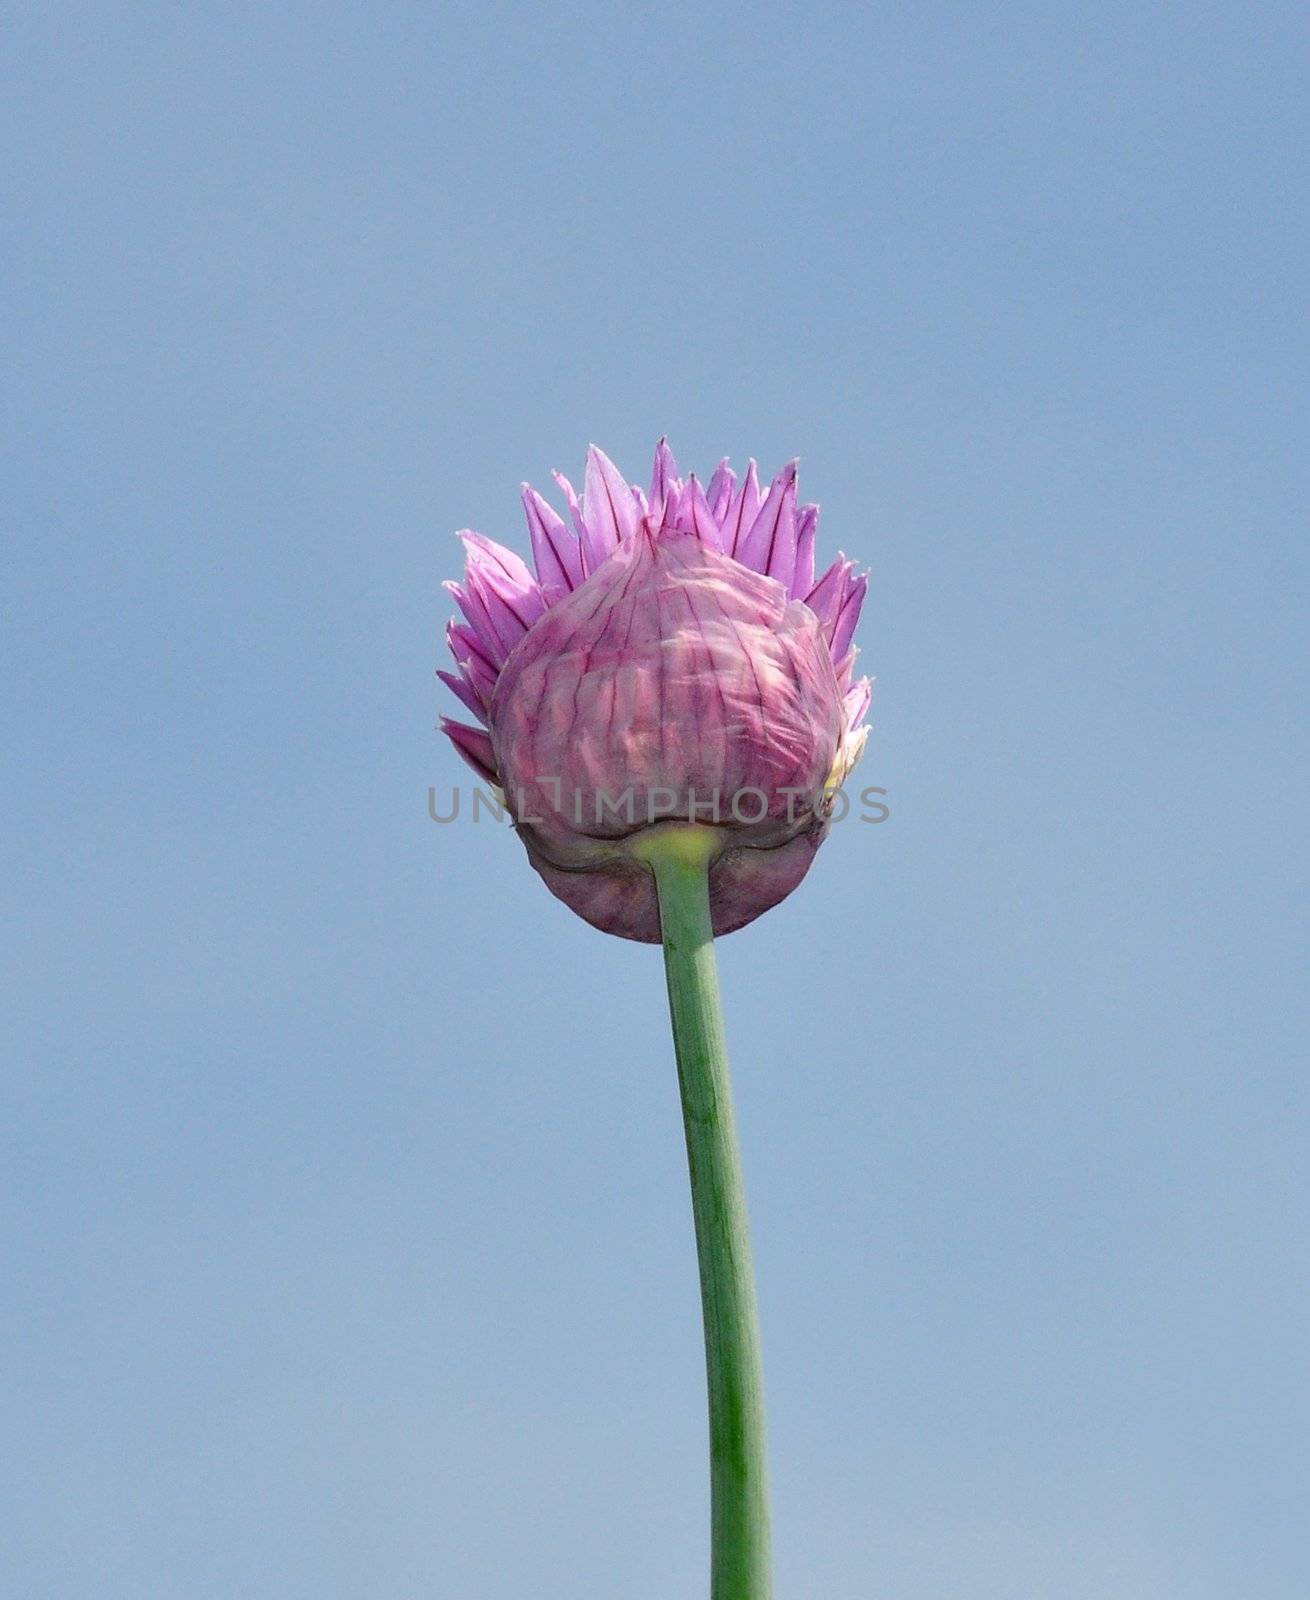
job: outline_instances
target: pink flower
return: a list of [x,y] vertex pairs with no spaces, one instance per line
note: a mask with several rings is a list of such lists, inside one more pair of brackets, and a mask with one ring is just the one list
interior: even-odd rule
[[704,489],[694,476],[682,481],[666,443],[660,441],[649,495],[627,483],[599,448],[589,449],[581,504],[568,480],[556,475],[572,517],[572,530],[530,485],[522,489],[537,576],[510,550],[476,533],[463,532],[468,564],[463,584],[447,583],[464,617],[446,630],[459,673],[438,673],[482,726],[443,719],[443,728],[476,772],[502,789],[532,863],[553,892],[597,928],[648,943],[661,939],[654,881],[637,844],[650,829],[695,822],[718,830],[709,886],[715,934],[740,928],[786,896],[801,880],[828,829],[832,796],[863,750],[871,681],[853,678],[853,635],[868,583],[842,555],[815,580],[816,505],[798,505],[796,464],[785,467],[762,496],[753,461],[740,485],[725,459]]

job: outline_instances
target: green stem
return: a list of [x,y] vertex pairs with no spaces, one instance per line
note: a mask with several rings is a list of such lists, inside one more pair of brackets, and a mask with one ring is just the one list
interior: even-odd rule
[[739,1150],[736,1134],[709,905],[708,862],[715,841],[709,829],[673,829],[653,836],[645,853],[656,876],[671,1016],[682,1100],[700,1274],[707,1366],[711,1460],[711,1600],[770,1600],[772,1588],[763,1387],[757,1307]]

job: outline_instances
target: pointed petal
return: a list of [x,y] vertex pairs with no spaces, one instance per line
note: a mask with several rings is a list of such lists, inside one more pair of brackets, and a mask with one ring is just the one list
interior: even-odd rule
[[805,505],[798,508],[797,517],[797,549],[795,571],[790,589],[793,598],[803,599],[813,587],[816,539],[819,510],[818,505]]
[[736,480],[728,458],[724,457],[717,466],[708,486],[707,497],[713,515],[717,524],[721,527],[728,513]]
[[582,562],[581,549],[577,538],[544,498],[528,484],[522,484],[521,491],[538,578],[543,589],[554,588],[570,591],[582,581]]
[[714,549],[721,549],[721,538],[718,526],[713,516],[708,500],[695,474],[690,477],[684,495],[686,516],[690,530],[705,544]]
[[447,628],[447,641],[460,673],[471,685],[484,705],[489,705],[499,673],[499,668],[489,660],[475,640],[472,630],[452,621]]
[[746,535],[737,544],[736,559],[762,574],[776,578],[789,589],[794,572],[796,551],[796,463],[792,462],[778,474],[761,509]]
[[689,485],[669,486],[661,520],[662,527],[688,533],[692,533],[691,514],[691,499]]
[[586,532],[581,538],[588,557],[588,571],[595,571],[621,541],[635,535],[639,519],[629,486],[613,463],[598,447],[591,445],[588,452],[584,484],[583,515]]
[[460,754],[478,774],[493,784],[498,783],[494,754],[489,736],[484,731],[455,721],[448,717],[442,717],[440,725]]
[[833,630],[831,644],[831,653],[834,661],[841,661],[849,648],[868,588],[868,575],[862,575],[847,584],[838,617]]
[[756,519],[760,508],[760,492],[756,462],[752,459],[749,463],[747,475],[734,496],[723,526],[723,548],[726,553],[735,556],[740,541]]
[[871,701],[872,681],[866,677],[857,681],[844,696],[843,704],[848,729],[854,730],[861,724],[869,708]]
[[452,620],[447,625],[447,643],[457,663],[462,668],[471,662],[483,667],[491,676],[493,683],[496,672],[496,663],[477,633],[472,628]]
[[516,552],[472,530],[461,530],[458,536],[464,543],[468,560],[479,564],[496,573],[502,574],[517,589],[529,591],[537,586],[534,576]]
[[534,583],[535,595],[520,595],[512,592],[499,575],[482,566],[471,564],[465,578],[465,590],[485,608],[493,629],[507,656],[545,608]]
[[545,602],[540,587],[517,555],[478,535],[464,534],[468,556],[466,585],[471,591],[475,589],[485,604],[499,637],[509,649],[545,611]]
[[467,582],[463,585],[447,579],[443,586],[453,597],[466,618],[481,651],[497,670],[502,666],[508,653],[488,610],[483,594]]
[[848,574],[853,569],[854,563],[847,561],[843,554],[839,553],[836,559],[817,581],[804,600],[823,625],[826,637],[830,637],[839,612]]
[[462,675],[453,674],[443,669],[438,669],[436,675],[460,700],[479,721],[486,725],[487,719],[485,708],[480,697],[468,679]]
[[585,543],[586,527],[578,497],[569,479],[557,471],[553,471],[552,475],[565,497],[579,540]]
[[854,680],[854,670],[859,651],[855,649],[849,649],[844,657],[834,661],[834,670],[839,689],[843,696],[850,688]]
[[652,509],[663,508],[671,492],[676,493],[681,487],[677,464],[667,442],[667,437],[662,437],[656,447],[649,502]]

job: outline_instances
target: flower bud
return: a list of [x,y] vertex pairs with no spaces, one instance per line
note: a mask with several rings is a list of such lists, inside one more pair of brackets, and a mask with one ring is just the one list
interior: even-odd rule
[[740,928],[790,893],[804,875],[827,830],[831,787],[841,783],[862,749],[869,682],[853,684],[850,642],[866,586],[843,557],[814,582],[815,507],[797,507],[795,466],[785,468],[762,501],[753,467],[740,487],[722,462],[705,493],[694,477],[684,484],[662,441],[648,501],[593,447],[581,504],[563,479],[577,534],[527,485],[524,496],[538,577],[508,550],[476,535],[464,535],[470,556],[465,584],[450,586],[467,619],[448,632],[461,675],[441,674],[487,730],[447,722],[446,731],[475,769],[501,786],[532,863],[553,893],[596,927],[633,939],[658,943],[660,930],[654,880],[641,848],[653,830],[691,824],[714,829],[709,891],[715,933]]

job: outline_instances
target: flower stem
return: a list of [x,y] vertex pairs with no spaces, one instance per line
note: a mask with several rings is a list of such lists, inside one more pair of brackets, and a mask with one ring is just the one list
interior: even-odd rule
[[711,1600],[770,1600],[772,1588],[763,1387],[757,1307],[739,1150],[737,1141],[709,906],[708,861],[714,844],[710,829],[691,828],[658,833],[646,851],[657,882],[668,990],[686,1136],[702,1297],[708,1386],[711,1463]]

